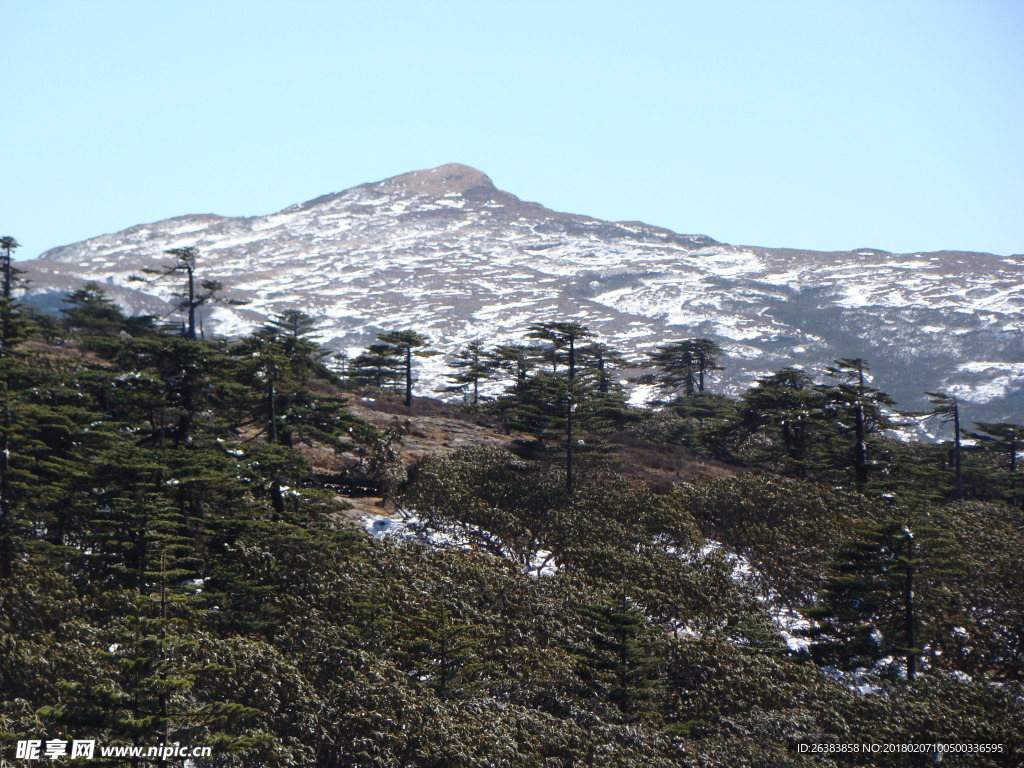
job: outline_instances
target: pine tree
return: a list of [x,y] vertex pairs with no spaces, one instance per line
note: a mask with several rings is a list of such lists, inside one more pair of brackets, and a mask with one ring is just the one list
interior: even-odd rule
[[[213,664],[197,655],[194,640],[202,610],[196,607],[196,591],[171,584],[172,575],[161,565],[165,557],[156,555],[155,588],[151,595],[109,592],[107,599],[119,609],[105,633],[111,642],[104,653],[104,676],[58,681],[59,700],[40,709],[39,714],[48,723],[74,733],[85,730],[108,743],[142,746],[156,743],[215,744],[221,754],[245,749],[255,743],[245,725],[258,711],[235,701],[200,701],[191,693],[198,679],[219,672]],[[146,763],[161,766],[171,765],[167,759],[159,758]]]
[[922,564],[914,533],[904,524],[895,521],[864,528],[843,552],[834,566],[837,575],[826,584],[821,603],[804,614],[818,623],[808,632],[813,641],[812,654],[824,663],[834,663],[845,669],[866,667],[890,655],[904,656],[906,677],[912,680],[917,674],[920,651],[918,606],[915,583]]
[[806,372],[793,368],[785,368],[775,373],[758,379],[755,386],[740,396],[743,406],[742,425],[750,434],[767,430],[780,445],[787,460],[797,474],[805,475],[809,473],[812,448],[815,444],[816,429],[822,426],[823,411],[826,401],[823,392],[814,386],[814,382]]
[[305,385],[311,376],[331,377],[322,361],[326,355],[310,337],[315,321],[303,312],[288,310],[239,342],[233,349],[249,379],[255,382],[263,391],[259,406],[254,409],[255,413],[264,420],[265,426],[263,431],[269,442],[291,445],[295,438],[295,426],[303,420],[300,414],[313,400]]
[[[177,263],[156,269],[146,268],[142,270],[145,274],[154,275],[154,280],[181,273],[186,277],[183,289],[174,295],[179,299],[177,310],[186,314],[187,321],[183,333],[186,339],[193,340],[197,339],[197,310],[206,303],[217,302],[233,305],[242,305],[244,301],[221,297],[219,293],[224,289],[223,283],[207,279],[197,281],[196,269],[199,252],[197,248],[189,246],[165,251],[168,255],[175,257]],[[133,276],[133,280],[146,282],[144,278]]]
[[863,486],[867,483],[871,464],[868,453],[868,435],[892,424],[882,411],[882,406],[892,406],[896,403],[891,397],[867,384],[867,378],[870,368],[862,358],[838,359],[825,371],[840,382],[838,386],[824,389],[826,396],[838,410],[841,422],[853,422],[852,460],[855,479],[858,485]]
[[77,334],[111,336],[123,331],[131,335],[150,334],[155,332],[154,317],[149,315],[133,317],[126,317],[120,308],[108,298],[105,291],[96,282],[88,282],[84,287],[69,294],[65,300],[67,307],[61,310],[67,331]]
[[963,500],[962,435],[960,405],[959,399],[955,396],[939,392],[926,392],[933,406],[933,408],[928,417],[938,417],[942,423],[951,423],[953,427],[953,438],[952,461],[955,483],[955,497],[959,500]]
[[520,344],[506,344],[495,347],[487,353],[488,364],[496,370],[501,371],[513,379],[516,385],[522,384],[538,363],[540,352],[538,348]]
[[976,431],[967,432],[968,436],[977,441],[981,448],[1000,457],[1007,473],[1007,482],[1010,502],[1019,505],[1020,499],[1017,483],[1018,455],[1024,445],[1024,425],[1002,422],[995,423],[985,422],[975,422]]
[[[580,386],[577,377],[576,347],[579,341],[594,336],[593,332],[579,323],[555,321],[531,324],[529,337],[550,342],[551,358],[554,366],[563,356],[567,370],[564,382],[552,374],[551,378],[538,378],[537,382],[542,384],[539,401],[535,399],[534,406],[540,405],[546,399],[556,410],[565,431],[565,449],[566,487],[571,498],[574,493],[574,454],[576,447],[576,439],[574,432],[577,409],[584,396],[585,388]],[[545,397],[544,388],[550,393]]]
[[121,395],[120,402],[109,406],[127,408],[126,417],[134,418],[134,409],[145,409],[150,422],[146,444],[162,447],[168,441],[181,445],[192,444],[200,430],[208,436],[230,434],[240,414],[232,412],[237,396],[244,386],[232,379],[235,366],[225,351],[203,340],[193,340],[172,336],[146,338],[94,340],[91,347],[115,364],[129,370],[130,374],[115,381],[115,388],[109,395]]
[[[428,356],[436,353],[432,351],[421,349],[429,343],[429,338],[412,330],[388,331],[378,335],[378,339],[381,343],[393,347],[397,355],[401,358],[404,371],[405,389],[404,406],[411,409],[413,394],[412,359],[414,355],[421,356]],[[414,352],[417,348],[421,351]]]
[[996,423],[982,422],[974,422],[978,430],[969,433],[970,437],[980,441],[985,448],[1004,455],[1004,465],[1008,473],[1012,476],[1018,470],[1018,456],[1024,443],[1024,426],[1016,424],[1003,422]]
[[200,522],[192,517],[188,506],[175,503],[181,484],[165,461],[170,457],[160,450],[139,450],[133,446],[121,444],[95,458],[94,464],[79,482],[82,488],[79,504],[89,509],[82,526],[83,568],[93,586],[130,588],[142,595],[151,594],[159,577],[177,583],[199,577],[202,562],[197,547]]
[[681,392],[686,398],[705,391],[707,375],[712,371],[721,369],[719,362],[724,352],[715,341],[701,338],[674,342],[660,346],[656,351],[650,354],[650,362],[658,371],[654,379],[659,389],[667,396],[678,396]]
[[12,236],[2,236],[0,240],[0,280],[2,280],[0,295],[0,357],[9,354],[15,345],[27,336],[28,322],[24,312],[13,299],[13,290],[24,282],[20,276],[23,272],[13,266],[13,251],[21,246]]
[[371,387],[379,391],[397,384],[401,379],[401,369],[402,361],[395,346],[387,344],[372,344],[365,351],[351,360],[348,366],[348,379],[358,386],[366,386]]
[[108,438],[93,412],[84,407],[79,393],[60,386],[60,382],[50,381],[47,367],[30,360],[21,361],[16,357],[0,358],[0,580],[11,579],[16,563],[25,563],[34,554],[65,546],[75,529],[72,487],[88,453],[100,447]]
[[578,670],[581,677],[600,697],[616,706],[627,721],[632,721],[658,697],[660,682],[659,668],[661,661],[657,651],[654,631],[642,612],[624,594],[615,599],[609,599],[580,607],[580,613],[586,627],[588,643],[575,645],[571,650],[578,660]]
[[615,378],[616,371],[628,364],[624,356],[604,343],[598,342],[593,342],[579,348],[578,354],[580,366],[595,370],[599,390],[604,395],[622,387]]
[[482,634],[479,626],[458,616],[459,605],[446,597],[438,597],[411,608],[401,616],[408,638],[399,654],[400,663],[408,670],[408,675],[425,683],[442,700],[465,697],[480,686],[478,680],[485,667],[478,660]]
[[12,288],[13,288],[16,276],[20,271],[13,267],[12,262],[13,259],[12,255],[14,250],[21,246],[13,236],[0,236],[0,249],[4,252],[0,258],[0,271],[2,271],[2,298],[6,301],[10,301]]
[[472,340],[461,350],[454,355],[449,365],[456,371],[448,376],[453,382],[451,389],[458,392],[462,392],[474,409],[478,404],[480,399],[479,386],[481,381],[487,379],[493,374],[494,366],[489,360],[481,342],[477,340]]

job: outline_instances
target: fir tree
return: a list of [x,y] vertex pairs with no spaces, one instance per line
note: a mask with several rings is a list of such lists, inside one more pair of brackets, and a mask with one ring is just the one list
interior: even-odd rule
[[955,496],[958,500],[962,500],[964,495],[963,485],[962,448],[962,435],[960,405],[959,399],[955,396],[939,392],[926,393],[934,407],[928,417],[937,417],[943,423],[949,423],[953,425],[953,435],[952,464],[954,472],[954,488]]
[[[218,302],[233,305],[240,305],[246,302],[219,296],[224,288],[223,284],[214,280],[205,279],[199,280],[196,273],[199,250],[192,246],[164,251],[168,255],[175,257],[176,263],[156,269],[144,268],[143,272],[154,276],[153,280],[177,274],[184,274],[185,280],[183,289],[174,295],[179,299],[176,309],[185,313],[187,318],[183,333],[186,339],[193,340],[197,339],[197,309],[210,302]],[[133,280],[145,282],[144,278],[133,276]]]
[[0,357],[8,355],[16,344],[24,339],[27,335],[28,326],[25,315],[13,298],[13,290],[24,281],[21,277],[22,271],[13,266],[13,251],[21,246],[12,236],[2,236],[0,240],[0,278],[2,282],[0,294]]
[[852,459],[855,480],[861,487],[867,483],[871,464],[868,452],[868,435],[892,424],[882,411],[882,406],[894,406],[894,400],[886,394],[867,385],[869,367],[862,358],[838,359],[825,371],[840,382],[838,386],[823,390],[839,412],[840,422],[852,422]]
[[659,697],[660,681],[659,668],[661,661],[657,652],[654,631],[641,611],[623,594],[617,599],[610,599],[582,606],[579,611],[586,627],[588,644],[575,645],[571,650],[578,660],[580,674],[585,683],[601,697],[616,706],[626,721],[631,721]]
[[401,359],[404,372],[405,390],[405,397],[404,402],[406,409],[412,406],[413,390],[412,359],[414,355],[421,356],[428,356],[437,353],[423,349],[429,342],[429,338],[412,330],[401,330],[381,333],[378,338],[381,343],[393,347],[396,353]]
[[402,361],[395,347],[389,344],[372,344],[365,351],[351,360],[348,366],[348,378],[358,386],[366,386],[371,387],[379,391],[396,384],[401,380],[401,372],[400,368]]
[[686,397],[705,392],[707,375],[712,371],[721,369],[719,362],[724,352],[715,341],[700,338],[669,343],[661,346],[650,355],[650,362],[658,371],[654,378],[657,386],[666,395],[677,396],[681,393]]
[[481,381],[490,377],[494,369],[485,352],[481,342],[474,340],[467,343],[466,347],[454,355],[450,363],[455,372],[449,376],[453,383],[450,389],[458,392],[462,392],[472,407],[476,408],[480,399],[479,386]]
[[628,364],[623,355],[606,344],[599,342],[593,342],[580,347],[579,352],[580,363],[582,367],[592,368],[596,374],[599,393],[608,394],[614,390],[622,388],[615,378],[616,371]]
[[780,446],[787,461],[797,474],[805,475],[809,473],[811,453],[815,443],[816,427],[820,426],[826,400],[821,390],[815,387],[812,379],[806,372],[793,368],[787,368],[759,379],[755,386],[742,395],[742,425],[750,434],[767,430]]
[[966,432],[969,437],[976,440],[981,449],[997,456],[1006,471],[1006,483],[1009,502],[1018,506],[1021,501],[1021,495],[1017,487],[1018,455],[1024,445],[1024,426],[1005,422],[975,422],[976,431]]
[[[813,641],[812,654],[824,663],[834,663],[845,669],[867,667],[891,655],[903,657],[906,677],[912,681],[918,673],[921,650],[921,587],[919,583],[924,562],[917,537],[906,524],[890,521],[865,527],[843,551],[834,566],[836,576],[826,583],[820,604],[804,613],[816,623],[808,632]],[[932,551],[938,553],[943,550],[939,544],[933,542]],[[939,568],[935,563],[929,563],[931,569]]]
[[576,444],[574,433],[577,409],[584,396],[585,388],[578,386],[576,350],[579,341],[595,336],[587,327],[575,322],[557,321],[531,324],[529,337],[550,342],[551,359],[555,368],[563,357],[567,369],[564,381],[560,380],[553,371],[552,377],[537,378],[536,382],[541,387],[534,387],[534,395],[540,394],[540,398],[534,397],[533,404],[535,408],[546,400],[555,408],[560,421],[564,424],[566,483],[570,498],[574,493],[574,455]]
[[154,317],[149,315],[133,317],[126,317],[120,308],[107,297],[106,293],[97,283],[88,282],[84,287],[69,294],[65,300],[66,308],[61,310],[67,330],[73,334],[110,336],[123,332],[134,335],[155,333]]
[[487,353],[488,364],[498,371],[504,372],[507,376],[511,377],[516,385],[521,385],[537,364],[540,352],[538,348],[520,344],[506,344],[497,346]]

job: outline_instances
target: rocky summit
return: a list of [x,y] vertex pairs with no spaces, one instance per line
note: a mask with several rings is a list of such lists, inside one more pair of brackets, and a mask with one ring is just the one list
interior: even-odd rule
[[[894,254],[872,248],[832,252],[726,245],[703,235],[686,235],[638,222],[611,222],[551,210],[498,189],[483,172],[464,165],[452,164],[361,185],[262,216],[233,218],[207,214],[180,216],[50,250],[34,261],[20,263],[30,281],[27,302],[55,310],[66,292],[96,280],[126,311],[172,314],[172,282],[134,283],[130,277],[169,262],[165,250],[190,246],[199,248],[199,276],[224,282],[229,297],[246,301],[245,306],[205,306],[204,332],[237,335],[287,308],[298,308],[319,319],[320,338],[329,346],[354,352],[371,342],[379,330],[413,328],[430,336],[438,349],[450,353],[472,338],[491,343],[521,338],[531,322],[568,318],[587,324],[607,342],[637,356],[663,342],[699,336],[717,340],[728,354],[727,367],[711,388],[734,393],[761,374],[791,365],[819,370],[838,357],[864,357],[873,367],[876,385],[892,394],[905,409],[923,405],[923,390],[943,390],[971,402],[975,418],[1011,418],[1024,410],[1024,256],[952,251]],[[443,387],[444,357],[424,360],[424,389]]]

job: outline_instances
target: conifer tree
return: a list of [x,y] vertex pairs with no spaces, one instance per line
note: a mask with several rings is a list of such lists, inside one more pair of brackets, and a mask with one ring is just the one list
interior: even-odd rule
[[408,636],[405,647],[400,651],[399,660],[408,670],[409,675],[426,683],[441,700],[464,697],[478,687],[477,680],[484,668],[478,657],[481,641],[480,627],[459,617],[457,604],[444,596],[426,601],[401,617]]
[[[183,334],[187,340],[197,340],[197,309],[210,302],[218,302],[233,305],[240,305],[246,303],[239,300],[224,298],[218,295],[225,287],[218,281],[206,279],[198,280],[196,273],[199,250],[192,246],[164,251],[168,255],[175,257],[176,263],[156,269],[144,268],[143,272],[154,276],[153,280],[177,274],[185,275],[184,289],[174,294],[179,300],[176,309],[185,313],[187,318]],[[145,282],[144,278],[134,276],[130,279]]]
[[21,246],[12,236],[2,236],[0,240],[0,278],[2,282],[0,294],[0,357],[9,354],[14,345],[25,338],[27,329],[26,317],[13,298],[13,290],[24,281],[20,277],[22,270],[13,267],[13,251]]
[[867,483],[869,474],[868,435],[872,432],[886,428],[891,422],[883,415],[882,406],[894,406],[894,400],[886,394],[868,385],[867,376],[870,369],[862,358],[843,358],[835,361],[825,372],[840,382],[838,386],[824,389],[827,398],[833,401],[839,411],[841,420],[853,421],[853,448],[852,452],[855,480],[861,486]]
[[564,382],[554,378],[538,379],[538,383],[544,384],[549,393],[538,392],[542,399],[536,405],[546,399],[559,410],[565,431],[566,483],[570,498],[574,493],[574,455],[576,444],[574,433],[576,412],[585,390],[578,386],[576,351],[578,341],[595,336],[587,327],[575,322],[555,321],[531,324],[529,337],[551,342],[552,361],[556,364],[563,355],[567,370]]
[[989,422],[975,422],[976,431],[967,432],[968,436],[977,441],[982,449],[1000,456],[1007,473],[1007,482],[1011,503],[1019,503],[1019,493],[1017,489],[1017,483],[1018,455],[1024,445],[1024,425],[1002,422],[993,423]]
[[977,430],[968,433],[971,438],[979,440],[985,448],[1004,455],[1004,466],[1011,477],[1015,474],[1018,468],[1018,455],[1024,445],[1024,426],[1017,424],[1002,422],[995,423],[987,422],[974,422]]
[[199,576],[202,561],[196,548],[198,521],[191,518],[189,507],[174,503],[180,483],[165,464],[165,452],[158,450],[141,450],[129,445],[120,445],[98,456],[81,482],[90,511],[83,525],[83,549],[89,552],[82,566],[94,585],[115,585],[136,590],[140,595],[150,594],[160,578],[176,583]]
[[84,287],[69,294],[65,300],[66,307],[60,311],[64,316],[65,327],[71,332],[79,334],[109,336],[123,331],[131,335],[144,334],[151,334],[155,332],[154,317],[150,315],[126,317],[120,308],[108,298],[101,286],[94,282],[88,282]]
[[741,396],[743,405],[742,422],[745,429],[752,433],[768,429],[780,444],[785,456],[798,474],[808,474],[811,450],[814,444],[816,427],[821,424],[821,418],[826,400],[821,390],[815,387],[812,379],[806,372],[795,368],[786,368],[757,380],[756,385]]
[[[432,351],[421,349],[429,343],[428,337],[410,329],[397,331],[390,331],[379,334],[378,338],[381,343],[393,347],[396,353],[401,359],[404,372],[405,388],[404,406],[409,409],[412,405],[413,391],[412,359],[414,355],[421,356],[428,356],[436,353]],[[413,352],[417,349],[421,351]]]
[[572,651],[578,660],[581,677],[594,691],[617,707],[627,721],[631,721],[657,698],[660,686],[659,675],[660,658],[655,650],[656,644],[653,630],[643,613],[623,594],[616,599],[608,599],[581,607],[580,612],[587,625],[588,643],[573,646]]
[[470,405],[475,408],[478,404],[480,399],[479,388],[480,382],[490,377],[494,370],[493,364],[489,361],[481,342],[477,340],[472,340],[461,350],[455,354],[449,365],[456,371],[448,377],[453,381],[452,390],[467,394]]
[[600,393],[607,394],[620,386],[615,378],[615,371],[627,365],[627,361],[621,353],[600,342],[593,342],[579,348],[580,363],[584,367],[591,368],[595,371]]
[[487,353],[488,363],[497,371],[501,371],[513,378],[514,384],[521,385],[533,369],[537,366],[540,352],[537,348],[521,344],[506,344],[497,346]]
[[3,253],[0,257],[0,270],[2,270],[2,298],[6,301],[10,301],[16,275],[20,271],[13,267],[12,262],[12,255],[14,250],[21,246],[13,236],[0,236],[0,249]]
[[813,640],[812,654],[824,663],[834,663],[846,669],[868,666],[890,655],[904,656],[907,679],[916,677],[920,651],[918,606],[915,586],[921,562],[915,535],[907,525],[892,521],[863,529],[844,551],[835,565],[836,576],[826,583],[821,604],[804,612],[818,623],[808,632]]
[[382,390],[398,383],[401,379],[401,372],[400,368],[402,361],[395,347],[388,344],[372,344],[362,353],[351,360],[348,366],[348,378],[357,385],[372,387],[377,390]]
[[18,358],[0,358],[0,450],[0,579],[11,579],[16,562],[27,560],[33,552],[39,553],[66,545],[66,536],[75,532],[73,517],[77,509],[69,503],[73,495],[71,488],[82,469],[84,456],[101,446],[106,439],[102,424],[89,409],[80,407],[80,394],[58,386],[48,386],[46,366],[18,365]]
[[939,392],[926,392],[933,406],[933,408],[928,417],[938,417],[942,423],[949,423],[953,425],[953,438],[952,461],[954,472],[954,483],[955,497],[959,500],[963,500],[962,435],[960,405],[959,399],[955,396]]
[[161,336],[93,343],[97,350],[117,364],[134,372],[129,379],[118,382],[115,392],[122,396],[121,405],[146,409],[150,420],[150,436],[146,443],[161,446],[168,440],[181,445],[190,445],[196,436],[196,427],[202,427],[206,432],[230,431],[229,418],[238,415],[230,412],[227,390],[238,390],[238,385],[230,380],[233,363],[225,352],[202,340],[192,340],[179,337]]
[[312,318],[297,310],[288,310],[240,341],[234,350],[248,376],[264,389],[261,405],[255,409],[264,420],[264,431],[269,442],[291,445],[294,439],[294,430],[287,427],[295,424],[297,415],[311,398],[305,390],[305,383],[312,374],[330,376],[322,362],[325,355],[310,337],[315,322]]
[[706,379],[712,370],[722,370],[719,361],[724,353],[717,343],[709,339],[700,338],[669,343],[661,346],[649,356],[651,363],[658,371],[654,378],[657,385],[666,395],[677,396],[681,393],[686,397],[705,392]]
[[301,354],[309,358],[317,348],[311,341],[311,337],[315,329],[316,319],[300,310],[292,309],[286,309],[278,315],[270,320],[268,325],[278,330],[281,334],[284,341],[286,354],[291,355]]

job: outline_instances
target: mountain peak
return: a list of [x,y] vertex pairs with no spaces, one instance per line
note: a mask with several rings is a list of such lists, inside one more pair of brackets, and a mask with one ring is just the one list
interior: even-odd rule
[[414,171],[389,178],[378,183],[383,186],[402,187],[412,193],[442,196],[446,194],[461,194],[470,189],[480,187],[495,188],[492,180],[484,173],[472,167],[456,163],[449,163],[430,169]]
[[[109,286],[120,306],[135,312],[170,314],[176,305],[167,282],[143,291],[128,282],[129,275],[167,263],[166,250],[194,245],[201,250],[203,277],[232,286],[231,298],[248,300],[244,308],[210,307],[203,313],[207,330],[227,335],[244,333],[285,310],[297,308],[320,319],[320,339],[355,356],[384,329],[412,327],[431,337],[441,351],[454,354],[472,339],[519,340],[533,323],[545,318],[580,319],[629,354],[641,354],[670,338],[711,338],[730,355],[728,371],[716,384],[720,393],[738,392],[762,375],[782,367],[824,368],[840,357],[867,357],[890,395],[912,407],[922,406],[921,382],[984,406],[974,418],[1009,421],[1020,408],[1024,339],[1019,318],[1024,307],[1020,261],[987,254],[950,253],[893,255],[869,247],[847,253],[725,245],[701,235],[684,235],[636,222],[613,222],[548,209],[496,188],[484,173],[466,165],[448,164],[359,185],[261,217],[186,216],[145,225],[49,251],[35,264],[18,264],[30,273],[36,306],[61,307],[65,295],[90,280]],[[447,381],[440,359],[424,367],[423,378],[441,386]]]

